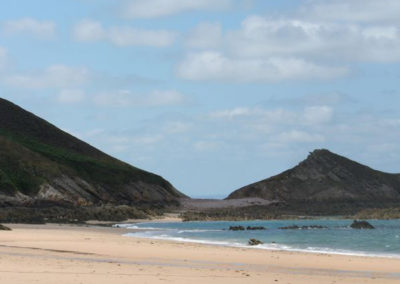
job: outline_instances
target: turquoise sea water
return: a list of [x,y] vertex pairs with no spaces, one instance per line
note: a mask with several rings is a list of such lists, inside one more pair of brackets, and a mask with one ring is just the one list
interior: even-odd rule
[[[377,229],[371,230],[358,230],[350,228],[351,220],[275,220],[273,221],[227,221],[205,222],[161,223],[147,223],[115,225],[133,229],[138,232],[127,233],[126,236],[176,240],[180,241],[205,243],[231,246],[248,247],[247,243],[250,238],[260,239],[264,244],[253,247],[259,249],[271,249],[301,251],[358,255],[383,256],[400,258],[400,220],[368,220]],[[263,226],[269,229],[261,231],[229,231],[229,226],[239,226]],[[282,230],[277,228],[292,225],[304,226],[313,225],[321,225],[329,228],[323,229],[306,229]]]

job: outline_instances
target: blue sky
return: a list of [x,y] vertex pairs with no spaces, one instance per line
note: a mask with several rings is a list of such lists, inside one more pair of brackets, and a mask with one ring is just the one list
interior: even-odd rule
[[301,1],[213,0],[87,0],[29,1],[18,0],[5,3],[0,11],[0,96],[16,103],[106,152],[134,165],[162,175],[182,191],[192,196],[223,196],[240,187],[278,173],[295,165],[315,148],[326,148],[383,171],[400,172],[400,2],[396,0],[305,0]]

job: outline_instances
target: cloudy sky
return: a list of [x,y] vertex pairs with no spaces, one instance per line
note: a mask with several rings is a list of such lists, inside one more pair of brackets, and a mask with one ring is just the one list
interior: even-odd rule
[[315,148],[326,148],[383,171],[400,172],[400,3],[396,0],[155,0],[17,0],[2,2],[0,12],[0,96],[14,102],[106,152],[134,165],[159,174],[171,181],[178,189],[192,196],[223,196],[240,187],[278,173],[296,164]]

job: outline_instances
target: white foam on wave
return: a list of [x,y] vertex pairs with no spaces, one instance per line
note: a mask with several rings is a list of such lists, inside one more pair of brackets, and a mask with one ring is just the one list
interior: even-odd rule
[[377,253],[364,252],[360,251],[355,251],[329,248],[319,247],[296,248],[291,246],[280,244],[262,244],[252,247],[246,246],[244,247],[251,248],[255,248],[269,250],[281,251],[300,252],[304,253],[325,254],[342,255],[353,256],[370,257],[389,258],[393,258],[400,259],[400,255],[393,254]]
[[316,247],[298,248],[287,245],[274,243],[251,246],[242,243],[225,241],[220,241],[199,239],[176,237],[169,235],[163,230],[163,234],[158,234],[153,231],[143,231],[145,232],[127,233],[122,236],[133,237],[162,240],[167,240],[179,242],[205,244],[210,245],[225,246],[242,248],[251,249],[258,249],[278,251],[300,252],[303,253],[326,254],[341,255],[353,256],[370,257],[389,258],[393,258],[400,259],[400,255],[393,254],[375,253],[356,251],[337,249]]
[[214,245],[231,246],[239,246],[242,244],[223,241],[213,241],[209,240],[193,239],[178,237],[173,237],[169,235],[164,234],[158,235],[153,235],[142,233],[144,234],[136,233],[128,233],[123,235],[123,236],[132,237],[145,238],[149,239],[168,240],[180,242],[195,243]]
[[166,230],[164,229],[153,227],[140,227],[136,225],[132,224],[116,224],[111,227],[120,228],[130,229],[141,230]]

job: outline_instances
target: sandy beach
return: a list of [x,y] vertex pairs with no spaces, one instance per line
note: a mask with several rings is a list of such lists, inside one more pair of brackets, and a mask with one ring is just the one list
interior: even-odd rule
[[400,283],[400,259],[378,258],[302,253],[235,248],[189,243],[142,239],[121,236],[127,231],[123,228],[91,227],[68,225],[18,225],[10,225],[13,231],[0,231],[0,283],[97,283],[201,283],[319,283]]

